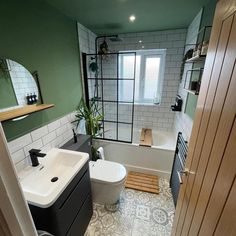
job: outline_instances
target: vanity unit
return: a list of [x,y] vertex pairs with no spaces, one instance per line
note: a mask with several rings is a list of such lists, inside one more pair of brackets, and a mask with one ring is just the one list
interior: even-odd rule
[[[93,213],[91,191],[89,168],[88,162],[89,158],[87,153],[68,151],[70,150],[54,149],[47,154],[45,158],[40,159],[40,166],[30,168],[31,173],[27,175],[20,181],[34,221],[37,229],[46,231],[56,236],[82,236],[85,232]],[[36,169],[32,172],[32,168]]]
[[90,160],[92,160],[92,150],[91,152],[92,137],[90,135],[78,134],[77,137],[77,141],[75,144],[73,139],[72,139],[62,146],[62,147],[60,148],[74,151],[78,151],[88,153],[89,155]]

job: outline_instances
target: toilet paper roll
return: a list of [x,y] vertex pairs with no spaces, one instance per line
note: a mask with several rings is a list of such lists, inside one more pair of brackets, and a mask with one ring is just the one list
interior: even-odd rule
[[100,159],[105,160],[104,150],[103,147],[99,147],[97,150],[98,155]]

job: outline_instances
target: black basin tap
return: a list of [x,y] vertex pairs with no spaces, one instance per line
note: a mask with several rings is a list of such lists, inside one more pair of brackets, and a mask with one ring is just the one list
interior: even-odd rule
[[32,164],[33,167],[35,167],[39,165],[38,158],[39,157],[43,157],[47,155],[43,153],[40,153],[41,150],[37,149],[32,149],[29,151]]

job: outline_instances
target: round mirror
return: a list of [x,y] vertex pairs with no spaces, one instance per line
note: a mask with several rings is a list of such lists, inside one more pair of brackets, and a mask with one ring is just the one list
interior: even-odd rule
[[16,108],[20,106],[30,105],[36,103],[38,99],[39,95],[39,90],[36,81],[32,75],[25,67],[18,63],[9,59],[0,59],[0,111],[8,110]]

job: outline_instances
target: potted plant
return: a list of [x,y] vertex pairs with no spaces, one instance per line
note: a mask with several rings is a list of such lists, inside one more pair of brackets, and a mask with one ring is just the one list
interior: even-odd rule
[[[77,128],[82,120],[86,121],[85,122],[85,126],[86,134],[90,135],[93,137],[91,138],[99,137],[101,134],[101,123],[103,119],[103,115],[101,114],[100,114],[98,106],[96,101],[94,100],[91,101],[89,106],[87,106],[87,105],[83,98],[81,98],[80,102],[77,108],[75,117],[76,117],[75,121],[72,122],[77,122]],[[92,160],[96,161],[98,159],[97,150],[92,144]]]

